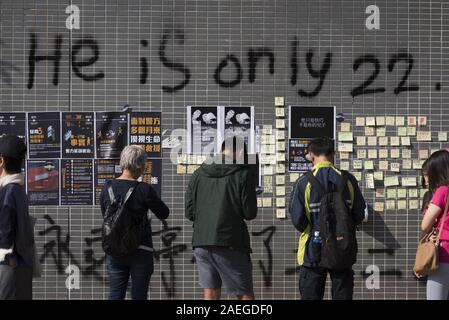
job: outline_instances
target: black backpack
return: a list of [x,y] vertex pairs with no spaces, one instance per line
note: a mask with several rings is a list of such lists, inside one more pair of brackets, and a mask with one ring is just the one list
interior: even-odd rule
[[110,204],[106,210],[103,218],[102,233],[102,246],[105,253],[114,257],[122,257],[134,253],[138,248],[141,243],[143,228],[143,217],[140,217],[127,209],[126,204],[130,197],[138,186],[131,187],[127,192],[124,198],[118,197],[118,199],[114,196],[111,181],[107,181],[107,187],[110,200]]
[[[348,173],[345,171],[341,171],[341,179],[336,191],[328,191],[310,171],[308,175],[308,180],[314,188],[320,194],[321,200],[318,214],[314,216],[316,222],[312,228],[312,236],[310,241],[313,241],[312,247],[314,252],[313,256],[315,260],[321,267],[333,270],[341,270],[349,268],[356,262],[357,250],[356,229],[351,215],[351,211],[343,195],[348,179]],[[321,238],[321,244],[317,244],[318,242],[314,242],[315,231],[318,231]]]

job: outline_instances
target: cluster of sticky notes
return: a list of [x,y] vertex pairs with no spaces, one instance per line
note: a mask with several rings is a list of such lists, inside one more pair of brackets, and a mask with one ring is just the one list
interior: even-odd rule
[[199,167],[207,158],[207,156],[205,155],[187,154],[179,154],[177,157],[177,174],[183,175],[186,174],[193,174]]
[[[339,167],[343,170],[350,171],[361,184],[365,192],[370,189],[374,190],[376,195],[373,207],[375,211],[411,209],[418,209],[420,196],[419,189],[421,172],[415,170],[420,170],[424,161],[437,149],[430,149],[427,143],[435,141],[433,132],[429,130],[426,116],[359,116],[355,118],[355,129],[351,131],[351,123],[341,122],[340,129],[337,135],[337,149],[339,157]],[[441,130],[438,134],[438,142],[448,142],[448,133]],[[419,148],[412,148],[415,143]]]
[[286,185],[285,164],[286,156],[285,151],[286,147],[285,142],[286,131],[285,130],[285,105],[283,97],[276,97],[275,102],[276,130],[280,133],[276,135],[276,144],[277,148],[276,161],[276,171],[275,182],[276,188],[275,193],[276,218],[282,219],[286,218],[286,205],[285,200],[286,190],[285,183]]

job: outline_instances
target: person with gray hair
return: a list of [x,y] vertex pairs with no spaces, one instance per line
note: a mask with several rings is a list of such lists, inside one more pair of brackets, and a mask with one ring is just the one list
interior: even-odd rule
[[108,189],[111,185],[115,199],[124,199],[130,189],[134,188],[128,200],[123,207],[127,208],[123,212],[127,214],[131,214],[136,217],[143,217],[144,222],[140,245],[136,251],[125,256],[116,257],[110,255],[106,255],[107,268],[109,277],[110,290],[109,297],[110,300],[124,300],[128,283],[130,276],[132,281],[131,296],[133,300],[147,300],[150,279],[154,269],[153,256],[153,245],[151,235],[151,227],[150,220],[147,216],[149,209],[161,220],[166,219],[169,215],[169,210],[165,203],[161,200],[153,188],[149,184],[138,181],[144,172],[147,158],[146,152],[139,146],[132,145],[124,148],[121,154],[120,163],[122,170],[122,174],[116,179],[107,182],[100,195],[101,209],[103,216],[111,204],[111,200]]

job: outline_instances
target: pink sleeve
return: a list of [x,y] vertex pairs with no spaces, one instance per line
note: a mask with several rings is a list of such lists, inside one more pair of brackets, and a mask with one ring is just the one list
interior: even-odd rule
[[440,186],[435,192],[432,198],[431,203],[437,206],[442,209],[444,209],[446,204],[447,196],[448,198],[449,188],[446,186]]

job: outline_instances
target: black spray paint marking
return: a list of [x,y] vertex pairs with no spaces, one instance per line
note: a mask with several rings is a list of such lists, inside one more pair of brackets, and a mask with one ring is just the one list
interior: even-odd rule
[[[215,68],[214,76],[215,82],[222,87],[227,88],[231,88],[237,86],[241,81],[243,77],[243,73],[241,65],[238,59],[232,54],[228,54],[220,63],[216,69]],[[236,70],[236,74],[235,79],[227,81],[221,79],[221,74],[222,70],[228,66],[228,61],[232,62],[234,65]]]
[[271,247],[271,240],[276,230],[276,226],[269,226],[259,232],[252,232],[252,236],[259,236],[267,234],[266,238],[263,241],[265,247],[267,252],[268,258],[268,266],[266,267],[262,260],[258,260],[259,267],[261,268],[264,280],[265,287],[271,287],[272,285],[273,262],[273,255]]
[[[71,57],[73,70],[76,75],[85,81],[96,81],[105,77],[104,72],[100,71],[96,74],[88,75],[81,72],[81,68],[89,66],[94,64],[99,58],[99,48],[97,43],[94,39],[88,38],[84,38],[86,39],[81,39],[75,42],[72,48]],[[84,48],[90,49],[92,51],[93,55],[86,59],[81,61],[77,61],[77,54]],[[83,52],[83,58],[85,55]]]
[[310,48],[306,55],[306,61],[307,69],[309,73],[312,78],[319,79],[317,86],[312,91],[308,92],[301,89],[298,90],[298,95],[302,97],[306,97],[311,98],[317,96],[320,92],[324,83],[326,77],[330,69],[332,61],[332,53],[330,52],[327,53],[323,63],[320,70],[315,70],[312,65],[312,62],[314,54],[313,50]]
[[259,59],[264,57],[268,57],[269,61],[269,72],[270,74],[274,74],[274,70],[275,58],[274,54],[272,50],[268,48],[262,48],[256,49],[250,48],[248,52],[249,73],[249,77],[248,79],[250,83],[254,83],[256,79],[256,71],[257,63]]
[[[141,57],[140,59],[141,69],[140,83],[144,85],[147,81],[148,75],[148,63],[146,58],[145,57]],[[148,44],[148,41],[144,40],[141,40],[141,45],[145,48],[147,48]]]

